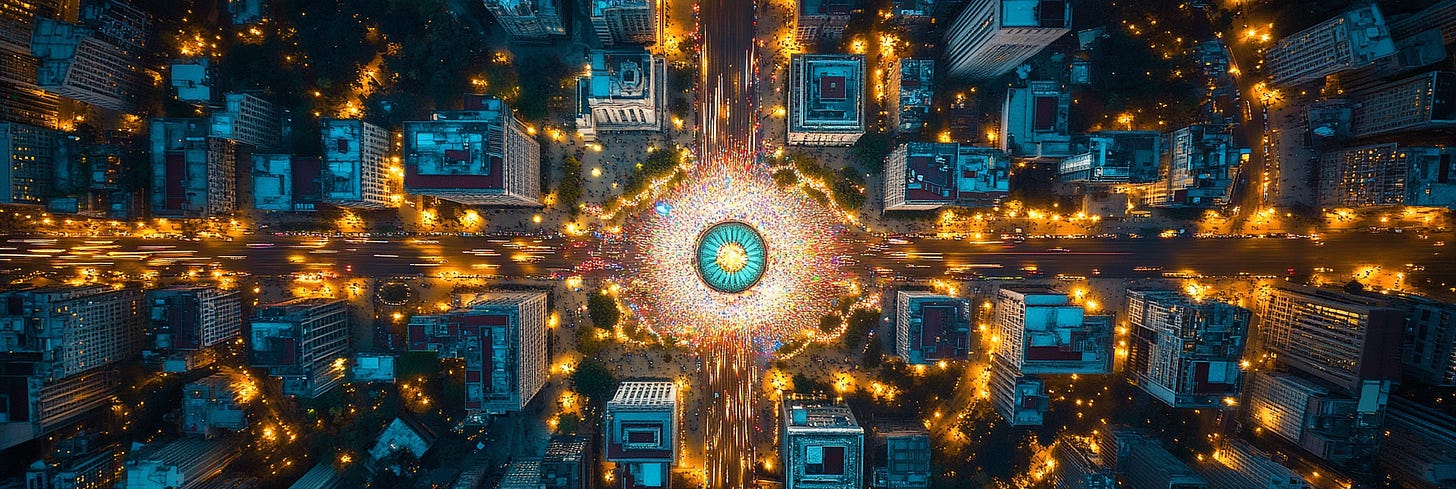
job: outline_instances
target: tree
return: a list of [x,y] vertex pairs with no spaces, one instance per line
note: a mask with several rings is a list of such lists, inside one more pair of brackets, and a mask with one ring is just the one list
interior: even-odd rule
[[594,404],[604,404],[615,392],[618,381],[606,365],[596,359],[586,359],[579,364],[576,370],[572,375],[572,380],[576,391],[585,396]]
[[883,358],[883,347],[882,342],[878,337],[870,340],[863,355],[862,366],[866,369],[873,369],[877,368],[881,365]]
[[857,309],[852,312],[847,321],[847,328],[844,337],[845,346],[851,350],[858,349],[879,320],[879,312],[871,309]]
[[591,295],[588,301],[588,311],[589,317],[595,327],[602,329],[612,329],[617,325],[620,319],[620,312],[614,299],[606,294],[596,293]]
[[582,181],[582,166],[580,161],[573,156],[567,155],[563,161],[563,177],[559,185],[557,195],[557,205],[567,210],[569,215],[576,216],[579,210],[577,203],[581,197],[582,189],[581,185]]
[[840,325],[841,321],[839,316],[832,314],[827,314],[822,316],[820,321],[819,328],[821,332],[828,333],[833,331]]

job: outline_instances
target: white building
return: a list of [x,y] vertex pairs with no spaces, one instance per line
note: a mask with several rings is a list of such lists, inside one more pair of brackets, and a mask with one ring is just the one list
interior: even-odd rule
[[946,205],[956,205],[968,207],[992,207],[1001,201],[1009,190],[1010,163],[1004,152],[996,149],[949,143],[910,142],[901,145],[888,155],[885,162],[885,210],[930,210]]
[[679,392],[674,382],[623,382],[618,388],[613,398],[607,404],[604,418],[606,450],[604,460],[616,464],[617,478],[629,487],[667,487],[672,467],[676,465],[679,443]]
[[143,76],[143,72],[134,55],[130,55],[120,47],[101,40],[95,31],[82,26],[41,17],[36,21],[31,53],[40,60],[36,84],[45,91],[104,108],[124,112],[132,109],[143,91],[149,87]]
[[865,487],[863,479],[865,432],[848,406],[821,400],[791,398],[783,401],[781,408],[780,454],[785,475],[784,489],[809,489],[820,488],[861,489]]
[[435,112],[431,121],[413,121],[405,123],[403,182],[405,190],[411,194],[426,195],[469,205],[524,206],[540,206],[540,144],[528,135],[502,100],[491,97],[482,100],[482,110]]
[[998,140],[1001,149],[1013,155],[1032,158],[1071,156],[1083,149],[1073,142],[1068,129],[1070,94],[1056,81],[1031,81],[1024,87],[1009,87],[1003,107]]
[[261,306],[257,310],[251,324],[248,346],[250,365],[268,370],[270,376],[281,380],[284,395],[312,398],[322,395],[343,382],[346,377],[350,333],[349,328],[349,315],[344,302],[324,299],[297,299],[292,301]]
[[1371,64],[1376,60],[1395,54],[1396,48],[1378,6],[1371,4],[1340,15],[1307,29],[1281,39],[1265,52],[1265,69],[1270,75],[1271,83],[1280,86],[1295,85],[1319,79],[1338,72]]
[[209,135],[213,137],[229,139],[251,146],[258,150],[276,150],[282,145],[282,121],[281,112],[275,104],[251,94],[243,93],[226,93],[224,97],[224,104],[221,110],[214,111],[210,118],[211,127]]
[[412,351],[434,351],[441,357],[459,358],[465,361],[465,409],[472,414],[496,414],[520,411],[540,390],[545,383],[548,372],[546,352],[547,317],[546,292],[504,292],[488,294],[463,306],[438,315],[414,316],[408,325],[408,348]]
[[947,31],[946,72],[952,76],[974,80],[984,80],[998,77],[1010,71],[1070,31],[1071,19],[1071,2],[1060,0],[971,0]]
[[591,0],[588,7],[591,12],[589,17],[593,28],[603,45],[610,46],[617,44],[651,44],[657,41],[659,25],[656,9],[657,2],[653,0]]
[[377,209],[397,206],[392,199],[387,176],[389,145],[389,133],[384,129],[361,120],[327,118],[322,120],[323,165],[322,188],[325,202],[343,207]]
[[159,119],[151,119],[150,132],[152,175],[151,209],[154,215],[170,217],[218,217],[227,215],[237,210],[236,155],[236,143],[229,139],[209,137],[206,121],[198,118],[178,119]]
[[866,117],[864,113],[865,83],[865,58],[861,55],[832,55],[796,54],[791,57],[788,103],[787,109],[789,120],[787,138],[790,145],[833,146],[850,146],[865,133]]
[[1021,374],[1100,374],[1109,372],[1111,359],[1111,332],[1100,322],[1084,316],[1084,307],[1072,304],[1068,295],[1040,288],[1003,288],[998,291],[993,328],[997,338],[993,342],[993,355]]
[[663,122],[666,102],[666,71],[664,58],[641,51],[594,51],[591,56],[590,73],[578,80],[577,93],[579,111],[576,120],[578,132],[588,141],[596,140],[598,132],[638,131],[661,131]]
[[563,7],[555,0],[485,0],[485,6],[496,18],[503,29],[514,38],[529,41],[544,41],[554,37],[567,36],[567,26],[563,22]]

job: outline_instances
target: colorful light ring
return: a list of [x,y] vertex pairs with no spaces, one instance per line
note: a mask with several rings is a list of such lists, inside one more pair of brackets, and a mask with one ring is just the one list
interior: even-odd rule
[[754,286],[763,276],[768,267],[768,257],[763,237],[749,225],[735,221],[728,221],[714,225],[701,233],[698,242],[695,267],[699,276],[709,288],[726,293],[740,293]]

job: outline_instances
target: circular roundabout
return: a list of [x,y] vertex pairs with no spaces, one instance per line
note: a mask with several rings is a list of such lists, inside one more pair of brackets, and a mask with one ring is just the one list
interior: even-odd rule
[[719,292],[734,294],[744,292],[758,283],[767,270],[767,249],[762,235],[750,225],[737,221],[724,221],[709,227],[699,235],[694,256],[695,268],[700,279],[710,288]]

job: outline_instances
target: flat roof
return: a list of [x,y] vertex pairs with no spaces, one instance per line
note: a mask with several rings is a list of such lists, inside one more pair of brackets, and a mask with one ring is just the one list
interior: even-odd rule
[[864,57],[859,55],[794,55],[793,67],[796,76],[790,103],[792,113],[791,129],[798,131],[827,131],[832,132],[863,130],[862,113],[865,81],[864,76]]
[[1001,0],[1001,26],[1006,27],[1031,27],[1054,28],[1067,28],[1070,24],[1070,3],[1064,0]]
[[785,419],[786,426],[792,430],[849,430],[863,432],[862,428],[852,412],[847,405],[832,402],[825,400],[799,399],[789,399],[784,401]]
[[624,382],[618,388],[613,399],[607,405],[609,410],[624,408],[643,407],[651,407],[655,408],[670,407],[676,403],[677,395],[677,389],[674,382]]
[[644,51],[596,51],[592,53],[591,74],[588,93],[591,98],[640,99],[649,97],[652,83],[652,55]]

